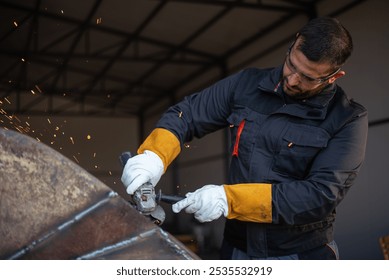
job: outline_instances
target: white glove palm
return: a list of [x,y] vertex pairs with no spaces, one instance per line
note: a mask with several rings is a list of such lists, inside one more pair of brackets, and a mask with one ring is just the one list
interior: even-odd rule
[[184,209],[186,213],[194,213],[194,217],[201,222],[209,222],[213,220],[218,219],[222,214],[227,217],[228,213],[228,208],[226,194],[223,185],[207,185],[191,193],[186,194],[186,198],[174,204],[172,207],[173,212],[177,213]]
[[126,188],[127,193],[131,195],[143,184],[149,182],[154,186],[158,183],[164,171],[164,166],[162,161],[158,155],[151,151],[146,150],[143,154],[137,155],[129,159],[125,165],[122,175],[121,179]]

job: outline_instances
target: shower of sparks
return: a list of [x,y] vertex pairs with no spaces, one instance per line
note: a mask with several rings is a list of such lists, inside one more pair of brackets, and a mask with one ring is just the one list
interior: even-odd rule
[[[35,128],[34,119],[29,116],[20,117],[8,112],[7,105],[13,105],[13,100],[12,96],[4,96],[0,98],[0,125],[3,130],[14,130],[22,134],[28,135],[38,142],[45,143],[52,146],[53,148],[62,153],[68,152],[67,150],[70,145],[66,141],[70,141],[72,145],[83,144],[81,140],[75,141],[75,136],[65,137],[65,131],[69,136],[69,132],[65,130],[69,120],[58,121],[54,118],[50,117],[46,117],[46,121],[40,124],[39,128]],[[101,165],[98,161],[96,151],[88,156],[92,156],[92,160],[84,159],[79,152],[77,153],[71,152],[70,157],[78,164],[80,164],[81,159],[91,165],[88,167],[97,170],[101,170]],[[43,94],[42,89],[38,85],[34,85],[34,87],[26,91],[36,99],[41,94]],[[92,133],[87,133],[82,140],[87,141],[92,140]],[[113,171],[105,171],[111,176],[113,176]],[[23,58],[19,58],[24,62],[27,61]],[[63,95],[70,96],[71,94],[64,94]],[[116,184],[116,182],[111,182],[111,184]]]
[[42,93],[42,91],[37,84],[36,86],[35,84],[35,88],[39,91],[37,92]]
[[73,155],[73,157],[78,164],[79,162],[76,156]]

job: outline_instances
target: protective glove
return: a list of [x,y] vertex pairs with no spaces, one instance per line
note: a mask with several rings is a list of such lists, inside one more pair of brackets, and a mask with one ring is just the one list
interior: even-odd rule
[[122,175],[121,179],[125,187],[128,194],[133,195],[136,190],[142,185],[147,182],[149,182],[155,187],[164,172],[164,166],[162,161],[159,156],[155,153],[146,149],[143,153],[130,158],[125,165]]
[[221,215],[228,216],[228,211],[227,198],[223,185],[207,185],[191,193],[186,194],[186,198],[174,204],[172,207],[173,212],[177,213],[184,209],[186,213],[194,213],[194,217],[200,222],[209,222],[213,220],[218,219]]

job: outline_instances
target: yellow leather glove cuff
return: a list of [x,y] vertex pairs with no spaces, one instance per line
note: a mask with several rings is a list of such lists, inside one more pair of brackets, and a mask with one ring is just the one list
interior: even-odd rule
[[173,133],[166,129],[160,128],[156,128],[149,135],[138,149],[138,154],[142,153],[146,150],[149,150],[157,154],[161,159],[163,163],[164,167],[164,171],[165,173],[167,168],[170,164],[177,156],[180,153],[181,149],[180,143],[177,137]]
[[235,219],[243,221],[263,223],[272,223],[272,185],[265,183],[254,183],[252,184],[244,184],[224,185],[225,192],[226,192],[228,208],[228,212],[227,219]]

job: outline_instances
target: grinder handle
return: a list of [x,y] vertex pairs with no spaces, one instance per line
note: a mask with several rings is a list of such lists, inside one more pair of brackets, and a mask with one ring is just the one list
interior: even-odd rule
[[119,159],[122,166],[123,168],[127,162],[132,156],[133,155],[129,152],[124,152],[120,155]]
[[156,195],[156,200],[159,201],[157,202],[162,201],[169,204],[174,204],[178,202],[179,201],[183,200],[185,197],[186,196],[174,195],[170,195],[162,194],[161,190],[159,190],[159,191]]

